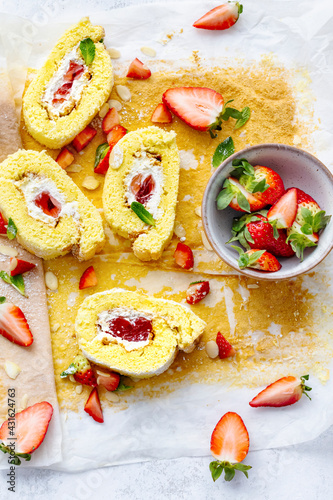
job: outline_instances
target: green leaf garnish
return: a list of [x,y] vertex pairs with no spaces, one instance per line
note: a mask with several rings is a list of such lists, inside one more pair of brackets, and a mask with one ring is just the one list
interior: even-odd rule
[[7,238],[11,240],[15,238],[17,234],[17,228],[14,222],[11,218],[8,219],[7,232]]
[[76,373],[78,369],[77,365],[75,363],[71,363],[67,369],[63,371],[60,375],[61,378],[64,378],[70,375],[72,375]]
[[123,381],[121,377],[120,382],[116,390],[112,392],[117,392],[124,391],[128,390],[133,389],[133,386],[127,386]]
[[94,169],[98,166],[101,160],[105,157],[108,152],[110,148],[109,144],[107,142],[102,144],[101,144],[97,147],[96,152],[94,164]]
[[86,64],[86,65],[90,65],[93,61],[95,57],[95,45],[91,38],[86,38],[80,42],[80,50]]
[[192,282],[188,285],[190,286],[196,284],[203,283],[206,281],[204,280],[200,280],[198,281]]
[[240,268],[240,269],[244,269],[246,267],[252,267],[260,258],[265,252],[267,250],[259,250],[250,254],[243,252],[245,251],[241,248],[233,245],[231,245],[239,254],[238,264]]
[[212,161],[212,165],[214,168],[218,167],[221,163],[235,152],[235,149],[233,140],[231,136],[227,137],[223,142],[218,145],[214,153]]
[[251,111],[249,107],[245,106],[247,107],[244,107],[240,113],[241,113],[241,115],[237,120],[234,129],[238,129],[244,125],[249,119],[251,115]]
[[4,271],[0,271],[0,278],[7,283],[12,285],[21,295],[26,296],[25,293],[25,287],[24,280],[22,274],[19,274],[15,276],[11,276],[9,275]]
[[7,460],[10,460],[9,464],[18,466],[22,464],[20,458],[22,458],[26,460],[26,461],[30,461],[31,459],[31,454],[23,453],[14,453],[13,455],[13,450],[2,443],[0,443],[0,449],[3,453],[7,453],[12,456]]
[[4,303],[6,301],[6,297],[1,296],[0,299],[0,304]]
[[131,203],[131,207],[130,207],[135,214],[146,224],[153,226],[157,225],[156,224],[155,221],[153,217],[150,213],[151,212],[147,211],[143,204],[135,201]]
[[240,463],[231,463],[226,461],[220,462],[222,461],[212,461],[209,466],[214,483],[220,476],[224,470],[224,474],[225,472],[224,479],[227,481],[231,481],[235,475],[235,471],[238,470],[244,473],[248,479],[248,475],[247,471],[253,467]]

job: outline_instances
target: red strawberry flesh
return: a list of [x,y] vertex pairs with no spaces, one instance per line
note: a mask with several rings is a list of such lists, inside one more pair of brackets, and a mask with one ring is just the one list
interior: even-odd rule
[[80,290],[83,289],[90,287],[96,286],[98,281],[97,282],[97,277],[93,266],[89,266],[84,272],[80,278],[79,287]]
[[219,350],[219,355],[220,359],[224,359],[228,357],[234,356],[236,352],[232,345],[230,344],[220,332],[219,331],[216,338],[216,342],[218,346]]
[[70,165],[72,164],[74,160],[74,155],[67,149],[69,148],[63,148],[58,155],[56,159],[56,162],[64,169],[65,169]]
[[201,301],[209,293],[210,289],[209,281],[204,281],[196,283],[191,283],[188,288],[186,294],[186,302],[189,304],[195,304]]
[[267,218],[270,222],[277,221],[277,228],[286,228],[291,227],[296,217],[297,209],[297,192],[296,188],[292,188],[294,189],[287,190],[275,203],[267,213]]
[[232,412],[228,412],[221,418],[214,429],[211,437],[210,450],[213,456],[218,460],[223,462],[238,463],[244,460],[248,453],[249,447],[249,437],[248,432],[242,419],[237,413]]
[[296,403],[301,397],[303,393],[302,382],[298,379],[292,376],[288,376],[280,379],[268,386],[255,397],[249,404],[253,407],[259,407],[263,406],[276,407],[287,406]]
[[89,143],[93,139],[97,132],[94,128],[89,125],[75,137],[72,143],[77,152],[79,152],[83,150]]
[[100,423],[104,422],[103,414],[102,410],[98,393],[97,387],[95,387],[91,392],[87,401],[85,405],[84,410],[86,412],[96,421]]
[[0,334],[9,340],[14,343],[25,347],[30,346],[33,342],[33,337],[29,327],[28,323],[24,314],[20,308],[12,303],[6,301],[0,305]]
[[172,116],[169,110],[164,103],[159,103],[153,113],[151,117],[151,121],[154,123],[171,123],[172,121]]
[[22,274],[31,270],[36,267],[36,265],[27,261],[21,260],[23,259],[18,259],[14,257],[10,259],[11,276],[15,276],[19,274]]
[[224,30],[229,28],[234,25],[237,21],[242,10],[242,6],[237,2],[229,2],[216,7],[205,14],[192,25],[196,28],[211,30]]
[[120,124],[120,120],[119,115],[116,109],[115,108],[111,108],[107,113],[104,118],[102,122],[102,128],[104,132],[104,133],[108,134],[114,126],[118,125]]
[[190,247],[183,243],[179,242],[177,245],[174,255],[175,262],[176,264],[184,269],[192,269],[194,264],[194,260],[193,253]]
[[130,65],[126,76],[127,78],[140,79],[147,79],[151,76],[151,72],[149,68],[143,63],[138,59],[137,58],[132,61]]
[[103,386],[106,390],[110,391],[114,391],[118,388],[120,381],[120,376],[118,373],[106,371],[105,372],[99,369],[98,368],[96,372],[97,384]]

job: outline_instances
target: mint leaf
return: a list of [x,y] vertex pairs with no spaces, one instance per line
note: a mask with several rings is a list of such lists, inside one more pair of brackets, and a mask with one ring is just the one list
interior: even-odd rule
[[90,65],[93,61],[95,57],[95,45],[91,38],[86,38],[80,42],[80,50],[86,65]]
[[242,117],[241,112],[234,108],[226,107],[225,107],[222,113],[221,118],[226,121],[231,117],[237,120],[241,118]]
[[119,384],[116,390],[112,392],[117,392],[129,390],[134,388],[132,386],[128,386],[121,380],[123,379],[121,379]]
[[25,289],[24,280],[22,274],[19,274],[15,276],[11,276],[9,275],[4,271],[0,271],[0,278],[7,283],[13,286],[21,295],[26,296],[25,293]]
[[108,152],[110,147],[108,143],[107,142],[102,144],[101,144],[97,147],[96,152],[94,164],[94,169],[97,167],[101,160],[105,157]]
[[235,152],[235,149],[233,140],[231,136],[227,137],[223,142],[218,145],[214,153],[212,160],[212,167],[217,168],[221,163]]
[[63,371],[60,375],[61,378],[64,378],[70,375],[72,375],[76,373],[77,371],[77,365],[73,363],[71,363],[67,369]]
[[249,119],[251,115],[251,111],[249,107],[245,106],[247,107],[244,107],[240,113],[241,113],[241,115],[237,120],[234,129],[238,129],[244,125]]
[[11,218],[8,219],[7,232],[7,238],[11,240],[15,238],[17,234],[17,228],[15,224]]
[[154,226],[156,225],[155,221],[151,214],[146,209],[143,204],[135,201],[131,203],[131,207],[130,207],[135,214],[145,223],[149,225]]
[[1,296],[0,299],[0,304],[4,303],[6,301],[6,297]]

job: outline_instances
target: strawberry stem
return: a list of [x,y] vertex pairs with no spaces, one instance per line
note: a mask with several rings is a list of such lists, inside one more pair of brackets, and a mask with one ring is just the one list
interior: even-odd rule
[[13,452],[13,450],[6,446],[2,443],[0,443],[0,449],[3,453],[7,453],[11,455],[10,464],[15,465],[21,465],[21,462],[20,458],[22,458],[26,460],[26,461],[30,461],[31,459],[31,455],[27,453],[17,453]]
[[311,397],[307,393],[306,391],[310,391],[313,389],[305,384],[305,380],[306,382],[309,378],[309,375],[304,375],[306,376],[301,376],[301,385],[302,391],[311,401]]
[[220,476],[224,470],[224,478],[226,481],[230,481],[234,478],[236,469],[242,472],[248,479],[248,475],[247,471],[253,467],[240,463],[231,463],[227,461],[212,461],[209,466],[212,476],[214,483]]

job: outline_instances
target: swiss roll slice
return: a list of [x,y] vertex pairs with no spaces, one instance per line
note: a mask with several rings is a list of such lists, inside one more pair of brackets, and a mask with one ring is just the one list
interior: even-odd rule
[[147,378],[162,373],[171,365],[179,349],[189,353],[193,350],[198,339],[204,330],[206,323],[185,306],[174,301],[150,297],[141,293],[116,288],[88,296],[81,305],[78,311],[75,324],[76,335],[83,354],[90,360],[95,363],[124,375],[140,378]]
[[[180,162],[175,133],[166,131],[154,126],[127,133],[114,147],[110,156],[110,166],[107,172],[103,192],[103,204],[105,217],[109,225],[114,232],[126,238],[133,240],[133,250],[135,255],[143,261],[156,260],[160,258],[164,249],[171,240],[173,233],[178,191]],[[150,214],[153,224],[148,224],[131,208],[139,204]]]
[[22,246],[32,253],[44,259],[51,259],[72,252],[81,260],[88,260],[104,246],[105,237],[101,217],[97,210],[65,172],[53,159],[44,152],[40,152],[25,150],[19,150],[0,164],[0,212],[5,220],[12,219],[17,229],[17,239]]
[[72,141],[75,136],[87,126],[109,97],[113,83],[113,74],[110,56],[103,45],[104,29],[100,26],[94,26],[90,23],[89,18],[83,18],[80,22],[67,30],[54,47],[43,67],[38,72],[26,91],[23,100],[23,117],[28,131],[37,141],[46,146],[54,149],[59,148]]

